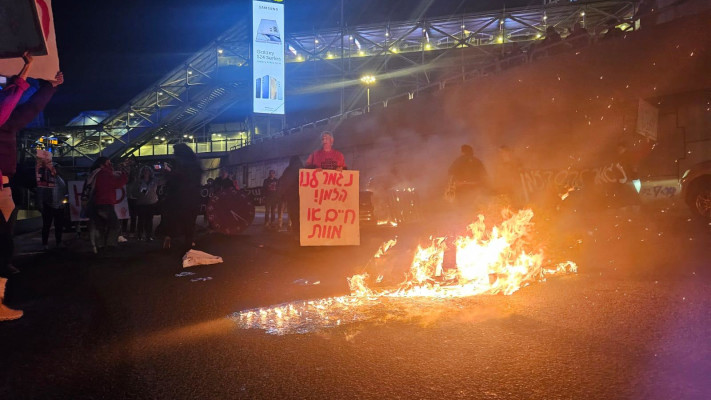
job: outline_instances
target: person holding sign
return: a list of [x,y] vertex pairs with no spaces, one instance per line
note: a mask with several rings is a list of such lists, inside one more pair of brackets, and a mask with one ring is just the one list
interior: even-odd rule
[[[0,174],[2,181],[0,187],[0,211],[2,215],[0,219],[0,274],[16,273],[20,271],[10,264],[14,248],[12,233],[17,215],[17,211],[13,200],[10,185],[10,179],[15,175],[17,166],[17,145],[16,140],[18,132],[33,120],[44,108],[55,92],[57,87],[63,83],[63,76],[62,72],[57,72],[54,81],[41,81],[39,89],[24,103],[14,108],[0,128]],[[26,57],[26,64],[21,73],[24,74],[32,60]],[[21,89],[23,85],[18,83],[18,88]]]
[[340,151],[333,149],[334,138],[332,132],[326,131],[321,134],[322,148],[310,154],[306,162],[306,168],[311,169],[342,170],[347,169],[344,156]]
[[10,80],[9,84],[0,92],[0,126],[6,122],[25,91],[26,91],[29,85],[26,81],[33,59],[29,52],[25,52],[22,57],[24,62],[24,65],[19,74]]

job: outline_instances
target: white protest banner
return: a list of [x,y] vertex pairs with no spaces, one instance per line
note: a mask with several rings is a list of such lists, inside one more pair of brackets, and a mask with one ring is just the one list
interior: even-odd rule
[[359,218],[359,171],[342,171],[301,169],[299,180],[300,214],[300,242],[302,246],[360,245]]
[[[84,181],[69,181],[68,186],[70,213],[71,221],[87,221],[89,218],[81,218],[81,196],[83,189]],[[127,219],[130,217],[126,193],[126,187],[124,186],[121,188],[116,190],[116,195],[118,202],[115,206],[115,211],[119,219]]]
[[125,185],[120,188],[116,190],[116,195],[117,203],[115,206],[115,211],[119,219],[129,219],[130,215],[128,207],[128,202],[126,186]]
[[[16,57],[0,59],[0,75],[9,76],[17,75],[25,64],[20,55],[25,51],[30,51],[34,58],[28,77],[47,80],[54,80],[56,73],[60,70],[54,24],[51,4],[51,0],[4,1],[2,6],[4,12],[0,16],[0,49],[3,57]],[[38,40],[44,40],[44,46],[38,46],[32,36],[38,36]],[[17,25],[23,29],[13,29]]]

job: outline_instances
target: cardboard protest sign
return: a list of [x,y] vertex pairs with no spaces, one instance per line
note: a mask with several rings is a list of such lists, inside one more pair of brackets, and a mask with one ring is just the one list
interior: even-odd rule
[[299,179],[300,215],[300,242],[302,246],[360,245],[359,216],[359,171],[342,171],[301,169]]
[[21,57],[25,51],[29,51],[35,58],[27,76],[39,79],[54,80],[56,74],[59,70],[59,63],[53,17],[51,6],[51,0],[24,0],[20,1],[3,1],[0,5],[0,59],[0,75],[7,76],[17,75],[25,63]]
[[[89,218],[81,218],[81,196],[83,189],[84,181],[68,181],[68,194],[71,221],[87,221]],[[115,211],[119,219],[127,219],[130,217],[126,193],[126,188],[124,185],[121,189],[117,189],[116,193],[118,202],[115,206]]]

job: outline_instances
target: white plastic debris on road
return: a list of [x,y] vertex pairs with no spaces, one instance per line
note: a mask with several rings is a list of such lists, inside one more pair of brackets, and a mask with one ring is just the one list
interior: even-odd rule
[[220,263],[224,262],[221,257],[212,255],[198,250],[191,249],[182,257],[183,263],[183,268],[186,268],[198,265],[206,265]]

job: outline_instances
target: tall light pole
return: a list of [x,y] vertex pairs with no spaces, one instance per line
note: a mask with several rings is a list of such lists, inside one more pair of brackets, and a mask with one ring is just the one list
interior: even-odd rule
[[363,83],[366,87],[367,93],[367,112],[370,112],[370,86],[374,85],[376,81],[376,80],[375,76],[371,75],[365,75],[360,78],[362,85]]

